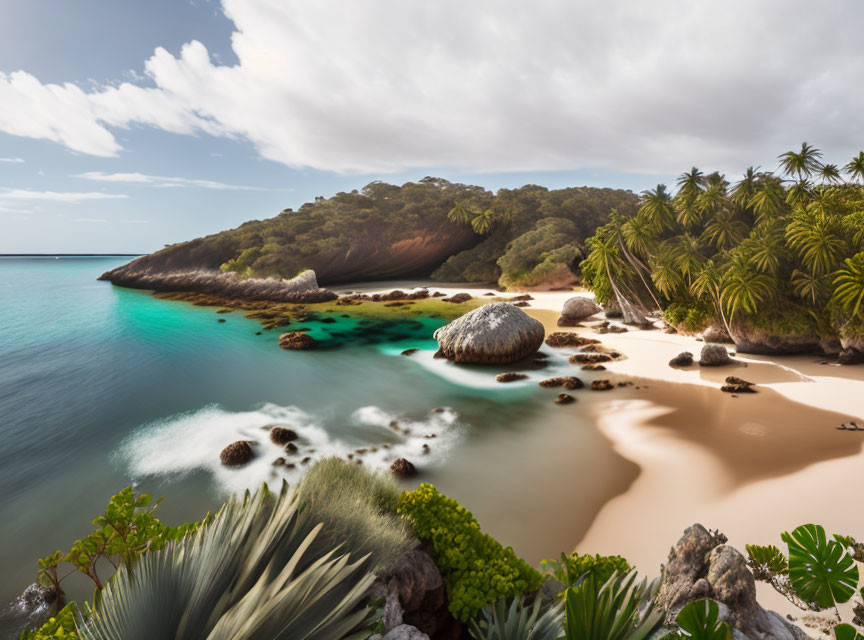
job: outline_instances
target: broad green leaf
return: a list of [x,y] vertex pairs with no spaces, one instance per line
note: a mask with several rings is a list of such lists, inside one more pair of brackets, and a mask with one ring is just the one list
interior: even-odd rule
[[858,633],[854,626],[848,624],[839,624],[834,629],[836,640],[864,640],[864,636]]
[[787,543],[789,550],[789,574],[791,585],[798,596],[822,608],[828,608],[848,601],[854,593],[859,579],[859,571],[853,559],[839,541],[827,539],[824,528],[818,525],[808,524],[796,528],[791,534],[787,533],[782,534],[782,539]]
[[695,640],[731,640],[731,631],[729,625],[724,621],[719,620],[719,604],[712,600],[705,599],[692,602],[683,608],[676,618],[676,622],[686,636]]

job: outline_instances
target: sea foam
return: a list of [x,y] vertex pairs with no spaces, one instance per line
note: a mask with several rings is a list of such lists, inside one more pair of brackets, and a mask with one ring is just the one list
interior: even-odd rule
[[[406,457],[420,470],[442,464],[463,430],[456,412],[449,408],[437,409],[418,419],[393,414],[374,406],[362,407],[353,412],[341,437],[331,435],[318,418],[296,407],[265,404],[254,410],[239,412],[228,411],[217,405],[211,405],[196,411],[176,415],[140,427],[121,444],[117,457],[134,479],[153,477],[177,478],[196,471],[209,472],[222,493],[255,489],[265,482],[274,483],[284,479],[293,484],[301,478],[305,469],[320,458],[335,456],[358,462],[373,470],[385,470],[396,458]],[[253,461],[240,468],[227,468],[220,464],[220,452],[226,445],[239,440],[249,441],[254,453]],[[270,425],[290,428],[298,434],[298,453],[291,455],[269,439]],[[292,469],[272,464],[280,457],[296,466]],[[300,462],[309,457],[305,465]]]

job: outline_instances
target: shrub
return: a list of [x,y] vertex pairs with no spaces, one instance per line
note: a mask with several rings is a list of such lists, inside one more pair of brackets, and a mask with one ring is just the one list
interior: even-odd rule
[[666,323],[686,332],[695,333],[702,331],[708,327],[714,320],[714,314],[707,308],[697,303],[680,303],[676,302],[669,305],[663,312],[663,316]]
[[376,563],[381,562],[385,563],[410,545],[411,536],[407,523],[396,514],[400,491],[392,477],[377,473],[371,473],[357,465],[334,457],[321,460],[309,469],[299,488],[300,506],[311,512],[313,519],[326,525],[320,535],[334,547],[343,544],[358,555],[372,554]]
[[551,574],[557,580],[567,586],[572,586],[581,578],[589,574],[594,576],[599,584],[603,584],[616,572],[622,575],[629,573],[632,569],[626,559],[620,556],[582,555],[574,552],[569,557],[562,553],[559,561],[549,560],[543,560],[542,565],[543,570]]
[[450,602],[450,612],[459,620],[466,621],[478,613],[485,605],[502,597],[515,597],[538,588],[542,582],[542,575],[515,554],[511,547],[505,548],[490,536],[482,533],[479,524],[472,514],[454,500],[440,494],[434,486],[424,483],[416,490],[404,493],[399,500],[398,512],[410,520],[419,539],[429,545],[431,553],[445,580]]
[[559,605],[553,606],[543,611],[543,604],[540,598],[536,598],[532,606],[528,606],[520,598],[514,598],[508,607],[506,598],[502,598],[495,603],[484,608],[481,616],[471,621],[470,634],[476,640],[559,640],[563,627],[563,613]]
[[79,636],[76,631],[74,616],[74,604],[70,603],[58,612],[56,616],[52,617],[38,629],[34,631],[30,631],[26,630],[21,633],[19,640],[78,640]]

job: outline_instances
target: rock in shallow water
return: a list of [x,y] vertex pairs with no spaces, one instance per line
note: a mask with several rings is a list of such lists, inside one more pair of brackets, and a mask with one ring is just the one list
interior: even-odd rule
[[398,477],[410,477],[416,474],[416,468],[411,462],[404,458],[399,458],[393,462],[390,468],[391,472]]
[[270,438],[273,443],[280,445],[284,445],[298,439],[298,435],[294,430],[287,428],[277,426],[272,428],[270,431]]
[[316,340],[304,332],[298,331],[292,331],[281,334],[279,338],[279,346],[284,349],[293,350],[306,350],[315,348],[318,345]]
[[574,402],[575,398],[570,394],[562,393],[557,396],[555,400],[555,404],[569,404]]
[[721,391],[734,394],[741,393],[756,393],[756,391],[753,387],[754,383],[742,379],[735,376],[728,376],[725,380],[725,384],[721,387]]
[[669,365],[671,367],[675,367],[688,366],[692,365],[694,361],[693,354],[689,352],[683,352],[670,360]]
[[707,344],[702,349],[699,362],[700,366],[720,366],[730,364],[732,361],[725,347],[717,344]]
[[600,340],[584,337],[572,332],[554,332],[545,338],[545,343],[551,347],[579,347],[594,344],[599,344]]
[[496,375],[496,381],[500,383],[507,383],[527,379],[528,376],[524,374],[512,372],[508,372]]
[[238,441],[229,445],[223,449],[220,455],[220,460],[223,465],[231,467],[238,466],[242,466],[246,464],[252,459],[253,453],[251,446],[248,441]]
[[563,376],[561,377],[550,378],[540,382],[539,385],[546,388],[552,388],[563,387],[569,390],[579,389],[583,387],[583,383],[579,378],[571,376]]
[[545,333],[542,323],[532,318],[519,309],[507,303],[489,303],[469,312],[435,331],[434,336],[439,344],[438,356],[447,358],[458,363],[499,364],[517,362],[535,353],[542,345]]

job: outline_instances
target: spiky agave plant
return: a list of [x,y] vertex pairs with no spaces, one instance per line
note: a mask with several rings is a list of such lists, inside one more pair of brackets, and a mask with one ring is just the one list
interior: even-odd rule
[[552,605],[544,611],[540,598],[536,599],[532,606],[528,606],[519,598],[514,598],[508,607],[506,598],[502,598],[484,608],[480,615],[470,622],[470,635],[477,640],[556,640],[562,635],[563,625],[563,613],[559,605]]
[[649,585],[646,579],[637,583],[637,573],[633,571],[628,574],[614,574],[608,581],[600,586],[593,575],[588,575],[581,583],[567,590],[565,609],[566,613],[565,640],[646,640],[661,628],[664,618],[664,613],[653,600],[659,584],[656,580]]
[[158,637],[175,640],[219,640],[338,639],[347,636],[367,618],[367,611],[359,604],[375,578],[370,572],[375,560],[368,555],[358,558],[350,557],[350,541],[342,551],[320,541],[322,524],[317,522],[312,511],[299,508],[297,497],[284,485],[279,495],[263,493],[232,499],[221,509],[214,523],[194,536],[144,555],[132,574],[121,568],[103,592],[99,604],[89,612],[89,620],[78,619],[81,640],[151,640]]

